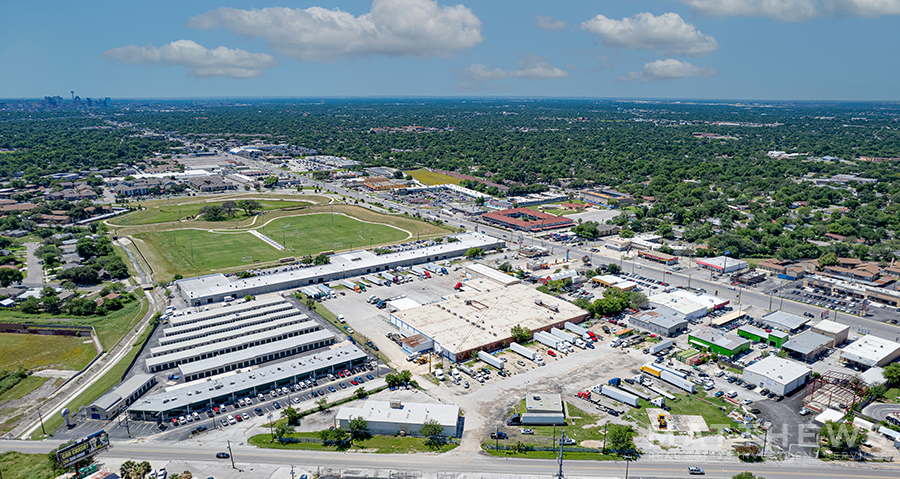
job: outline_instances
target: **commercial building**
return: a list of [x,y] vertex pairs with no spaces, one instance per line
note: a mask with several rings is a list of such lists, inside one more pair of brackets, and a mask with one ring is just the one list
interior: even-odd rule
[[772,329],[777,329],[785,332],[792,333],[798,332],[805,326],[809,319],[782,311],[775,311],[762,317],[760,321]]
[[900,344],[871,335],[866,335],[854,341],[843,348],[840,358],[841,363],[852,366],[857,366],[864,369],[876,366],[882,367],[890,363],[900,357]]
[[525,397],[526,403],[526,413],[556,413],[565,414],[564,407],[561,395],[557,393],[545,393],[527,392]]
[[491,224],[517,231],[542,231],[570,227],[575,226],[574,221],[568,218],[555,216],[541,212],[525,207],[519,207],[486,213],[481,216],[483,220]]
[[409,266],[462,256],[471,248],[493,249],[505,243],[487,235],[476,233],[464,233],[455,236],[459,241],[393,253],[377,255],[368,251],[359,251],[332,256],[332,262],[326,265],[290,270],[274,274],[242,279],[231,280],[220,274],[209,275],[185,279],[176,281],[177,292],[190,304],[196,306],[222,301],[226,298],[241,298],[247,295],[258,295],[275,292],[393,269],[400,266]]
[[302,380],[320,378],[336,371],[365,364],[367,357],[365,353],[352,344],[332,349],[319,351],[313,354],[263,366],[250,367],[210,377],[207,381],[186,383],[167,388],[165,392],[144,398],[133,403],[128,409],[130,417],[135,420],[164,421],[170,418],[196,411],[204,411],[214,405],[236,402],[240,398],[254,397],[260,393],[265,393],[276,387],[286,387]]
[[805,331],[794,336],[782,346],[783,350],[788,352],[791,357],[806,362],[813,362],[823,355],[826,351],[830,349],[833,339],[829,337],[810,331]]
[[824,320],[810,327],[811,331],[833,339],[829,347],[838,347],[847,341],[849,335],[850,327],[849,325],[844,325],[828,320]]
[[720,273],[729,273],[748,268],[748,263],[745,261],[724,256],[720,256],[714,258],[698,260],[696,262],[699,266],[716,271]]
[[612,203],[623,206],[628,206],[634,203],[633,196],[610,189],[599,189],[597,190],[591,190],[583,191],[581,195],[583,200],[591,203],[609,205],[612,200],[616,200]]
[[750,341],[740,337],[729,334],[722,333],[714,330],[701,330],[689,334],[688,343],[695,347],[729,357],[732,357],[750,349]]
[[811,374],[811,369],[797,362],[773,356],[769,356],[745,368],[742,375],[742,379],[761,388],[766,388],[778,395],[786,395],[805,385]]
[[404,311],[390,313],[390,322],[406,336],[421,334],[432,341],[435,351],[455,362],[465,360],[481,351],[490,352],[512,342],[511,328],[518,324],[533,331],[549,331],[552,327],[563,328],[566,322],[581,323],[589,313],[570,303],[542,293],[522,284],[515,284],[505,288],[497,283],[495,287],[470,288],[443,300]]
[[738,328],[736,332],[738,336],[748,339],[756,343],[761,343],[780,348],[788,339],[789,336],[785,333],[778,331],[765,332],[765,330],[748,325],[745,325]]
[[92,403],[88,408],[92,419],[110,420],[136,401],[143,394],[154,386],[157,382],[155,375],[149,374],[136,374],[119,384]]
[[606,240],[605,247],[617,251],[626,251],[630,249],[632,244],[630,239],[623,238],[616,236]]
[[479,263],[472,263],[465,266],[466,276],[469,278],[485,278],[504,286],[508,286],[522,282],[515,277],[498,270]]
[[667,307],[674,310],[688,321],[705,316],[709,310],[708,306],[701,303],[693,299],[677,294],[674,291],[669,293],[664,293],[653,295],[648,298],[649,303],[653,308]]
[[639,312],[630,316],[629,323],[634,327],[665,337],[670,337],[675,336],[687,329],[689,322],[685,317],[673,309],[666,307],[658,307],[652,310]]
[[673,265],[678,263],[678,257],[671,255],[654,251],[639,251],[638,255],[648,260],[667,265]]
[[363,403],[362,407],[341,407],[336,415],[336,419],[342,429],[349,430],[350,421],[361,417],[367,421],[368,430],[372,433],[386,435],[418,435],[422,426],[428,421],[435,421],[443,427],[442,435],[448,437],[459,437],[460,406],[445,404],[403,403],[398,400],[384,401],[368,400]]

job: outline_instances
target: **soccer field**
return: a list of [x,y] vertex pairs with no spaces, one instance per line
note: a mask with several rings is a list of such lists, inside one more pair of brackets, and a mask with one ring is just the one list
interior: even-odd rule
[[[114,219],[113,222],[118,225],[131,226],[146,225],[159,223],[172,222],[196,216],[201,208],[212,205],[220,205],[229,199],[224,199],[221,201],[189,203],[185,204],[174,204],[167,205],[163,202],[158,201],[151,205],[145,205],[146,209],[139,211]],[[309,201],[298,200],[294,201],[258,200],[265,211],[294,207],[310,206],[319,202],[310,195]],[[240,220],[248,217],[244,211],[238,209],[233,220]]]
[[422,169],[404,172],[406,173],[422,183],[426,185],[453,184],[458,185],[461,181],[461,180],[444,174],[432,172],[424,168]]
[[387,225],[366,223],[354,218],[339,214],[334,214],[334,228],[330,213],[322,213],[279,218],[256,230],[287,246],[288,250],[279,250],[248,232],[216,233],[204,230],[188,229],[149,233],[135,236],[151,246],[153,251],[147,253],[148,260],[153,261],[155,272],[160,265],[165,272],[172,275],[179,273],[185,276],[232,268],[251,267],[257,261],[262,263],[271,262],[286,257],[300,257],[334,249],[345,250],[402,241],[410,236],[407,232]]
[[82,337],[2,333],[0,337],[0,370],[14,371],[20,364],[27,370],[50,367],[58,369],[73,370],[79,370],[89,363],[96,354],[96,350],[89,336]]

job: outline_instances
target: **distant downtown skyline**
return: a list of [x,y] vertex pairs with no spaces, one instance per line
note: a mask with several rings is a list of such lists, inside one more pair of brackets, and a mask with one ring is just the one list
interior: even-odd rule
[[175,2],[166,0],[150,4],[126,2],[15,2],[4,6],[4,27],[0,32],[0,98],[63,96],[74,89],[80,96],[124,98],[379,96],[477,97],[481,96],[792,100],[897,100],[896,32],[900,30],[900,0],[590,0],[559,2],[507,1],[384,0],[345,2],[318,0],[280,3],[207,1]]

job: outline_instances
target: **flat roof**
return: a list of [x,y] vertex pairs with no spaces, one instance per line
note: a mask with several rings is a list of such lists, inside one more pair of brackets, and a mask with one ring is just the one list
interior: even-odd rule
[[750,341],[740,337],[729,334],[724,334],[717,331],[711,331],[704,330],[696,332],[690,333],[690,336],[718,346],[731,351],[736,349],[743,344],[749,343]]
[[504,273],[498,270],[479,263],[474,263],[472,264],[466,265],[466,270],[482,275],[504,286],[520,283],[519,279]]
[[553,393],[527,392],[525,397],[526,403],[526,411],[538,409],[544,412],[556,412],[563,413],[564,411],[561,394]]
[[668,307],[658,307],[653,310],[639,312],[631,316],[636,320],[649,323],[659,327],[669,329],[681,325],[686,325],[687,319],[676,311]]
[[[215,324],[186,331],[181,328],[167,328],[163,330],[163,335],[159,340],[160,345],[164,345],[190,341],[195,339],[255,326],[277,321],[307,317],[294,307],[280,308],[276,311],[257,310],[253,316],[239,321],[230,321],[223,324]],[[200,322],[185,326],[204,326]]]
[[775,311],[761,318],[761,321],[770,325],[790,331],[796,330],[804,325],[808,322],[807,318],[782,311]]
[[818,323],[812,326],[812,328],[820,331],[837,335],[846,331],[850,329],[850,325],[843,325],[839,323],[833,321],[827,320],[823,320]]
[[161,365],[181,361],[186,362],[191,358],[196,358],[205,355],[216,355],[228,350],[245,349],[250,348],[256,342],[268,342],[272,339],[280,336],[286,338],[295,335],[306,336],[300,333],[307,330],[316,331],[322,328],[313,320],[257,333],[244,335],[227,340],[204,345],[184,350],[147,358],[146,365],[148,369]]
[[648,297],[649,302],[662,306],[668,307],[684,315],[695,314],[701,311],[706,311],[710,308],[696,300],[681,295],[670,293],[661,293]]
[[108,411],[116,404],[124,398],[127,398],[143,387],[145,385],[152,380],[155,380],[155,375],[141,373],[133,376],[127,379],[110,390],[91,404],[92,406]]
[[460,407],[456,405],[447,404],[401,403],[399,408],[391,408],[391,402],[370,399],[365,401],[361,407],[350,407],[344,406],[339,409],[336,415],[336,420],[351,420],[360,416],[369,422],[384,423],[422,425],[429,419],[436,421],[443,427],[455,427],[459,420]]
[[833,339],[829,337],[810,331],[805,331],[795,336],[783,344],[782,348],[791,350],[801,354],[809,354],[823,347],[829,346],[833,343]]
[[870,366],[874,366],[896,353],[900,348],[900,344],[872,335],[865,335],[842,348],[841,358]]
[[739,333],[741,331],[746,332],[759,337],[768,339],[769,333],[762,329],[755,327],[751,325],[745,325],[738,328]]
[[[279,304],[287,303],[285,299],[279,296],[273,296],[266,298],[261,298],[251,301],[247,301],[240,304],[232,303],[231,306],[217,305],[217,307],[208,311],[204,311],[196,312],[196,307],[189,308],[175,311],[173,315],[169,320],[170,327],[177,327],[183,325],[240,313],[246,311],[259,309]],[[175,316],[178,312],[186,313],[179,316]]]
[[417,264],[432,261],[442,256],[460,256],[470,249],[476,247],[487,249],[504,242],[481,233],[468,232],[451,236],[459,240],[451,243],[445,243],[375,256],[366,255],[351,264],[331,263],[325,265],[303,268],[267,275],[231,281],[222,274],[216,274],[179,280],[175,282],[183,297],[188,301],[236,295],[240,297],[249,294],[257,294],[306,286],[309,282],[330,281],[367,274],[380,269],[388,269],[396,266]]
[[333,334],[325,329],[304,335],[284,339],[263,344],[197,361],[178,365],[183,377],[202,373],[253,360],[260,357],[277,354],[295,348],[299,348],[320,342],[334,340]]
[[414,308],[421,306],[421,303],[418,302],[409,298],[402,298],[394,300],[388,301],[387,304],[397,310],[401,311]]
[[287,327],[306,324],[307,327],[317,324],[313,321],[309,321],[307,316],[298,312],[294,315],[281,318],[268,322],[258,323],[245,327],[223,332],[195,338],[185,341],[164,344],[150,349],[151,357],[163,356],[184,350],[192,350],[210,345],[218,345],[229,341],[252,336],[266,332],[280,332],[285,331]]
[[745,368],[743,373],[750,372],[755,373],[784,385],[788,384],[811,373],[811,369],[798,362],[773,356],[769,356]]
[[[554,324],[561,324],[566,321],[578,322],[587,312],[567,301],[542,293],[522,284],[516,284],[505,288],[499,287],[477,291],[473,289],[455,294],[447,299],[408,310],[391,313],[391,322],[400,321],[399,327],[407,326],[435,341],[441,348],[453,352],[465,351],[492,344],[511,337],[510,329],[517,324],[533,330],[544,329]],[[540,300],[542,305],[536,304],[534,300]],[[553,311],[548,307],[556,307],[558,311]]]
[[710,322],[715,326],[721,326],[729,323],[746,315],[746,313],[742,310],[735,311],[729,312],[720,317],[714,319]]
[[169,388],[165,392],[143,398],[132,405],[128,410],[154,412],[183,409],[189,405],[209,402],[235,392],[255,387],[262,387],[277,381],[313,373],[322,369],[359,359],[365,358],[366,354],[353,345],[347,345],[338,348],[323,350],[304,356],[296,357],[280,362],[267,364],[213,376],[203,381],[195,381]]

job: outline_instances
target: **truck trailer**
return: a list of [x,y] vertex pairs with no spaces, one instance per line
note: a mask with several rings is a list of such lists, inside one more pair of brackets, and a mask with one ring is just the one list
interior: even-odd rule
[[690,381],[668,370],[663,370],[660,375],[660,379],[674,386],[691,393],[695,393],[695,385]]
[[483,351],[478,351],[478,358],[484,362],[498,369],[504,369],[505,362],[494,356],[490,354]]
[[525,347],[515,342],[511,342],[509,347],[512,351],[517,353],[532,361],[536,361],[536,356],[538,355],[536,352],[532,351]]
[[600,389],[601,394],[628,405],[635,407],[639,407],[639,400],[636,396],[617,388],[607,385],[603,385]]
[[551,335],[541,332],[536,332],[533,336],[535,340],[548,347],[554,349],[561,350],[560,346],[561,342],[556,338]]
[[570,322],[564,322],[564,328],[569,331],[580,337],[585,337],[583,336],[589,333],[587,329]]
[[560,426],[565,425],[565,417],[563,413],[523,413],[520,420],[522,425],[558,425]]
[[669,339],[660,342],[650,348],[650,354],[655,354],[659,352],[667,349],[673,346],[673,340]]

